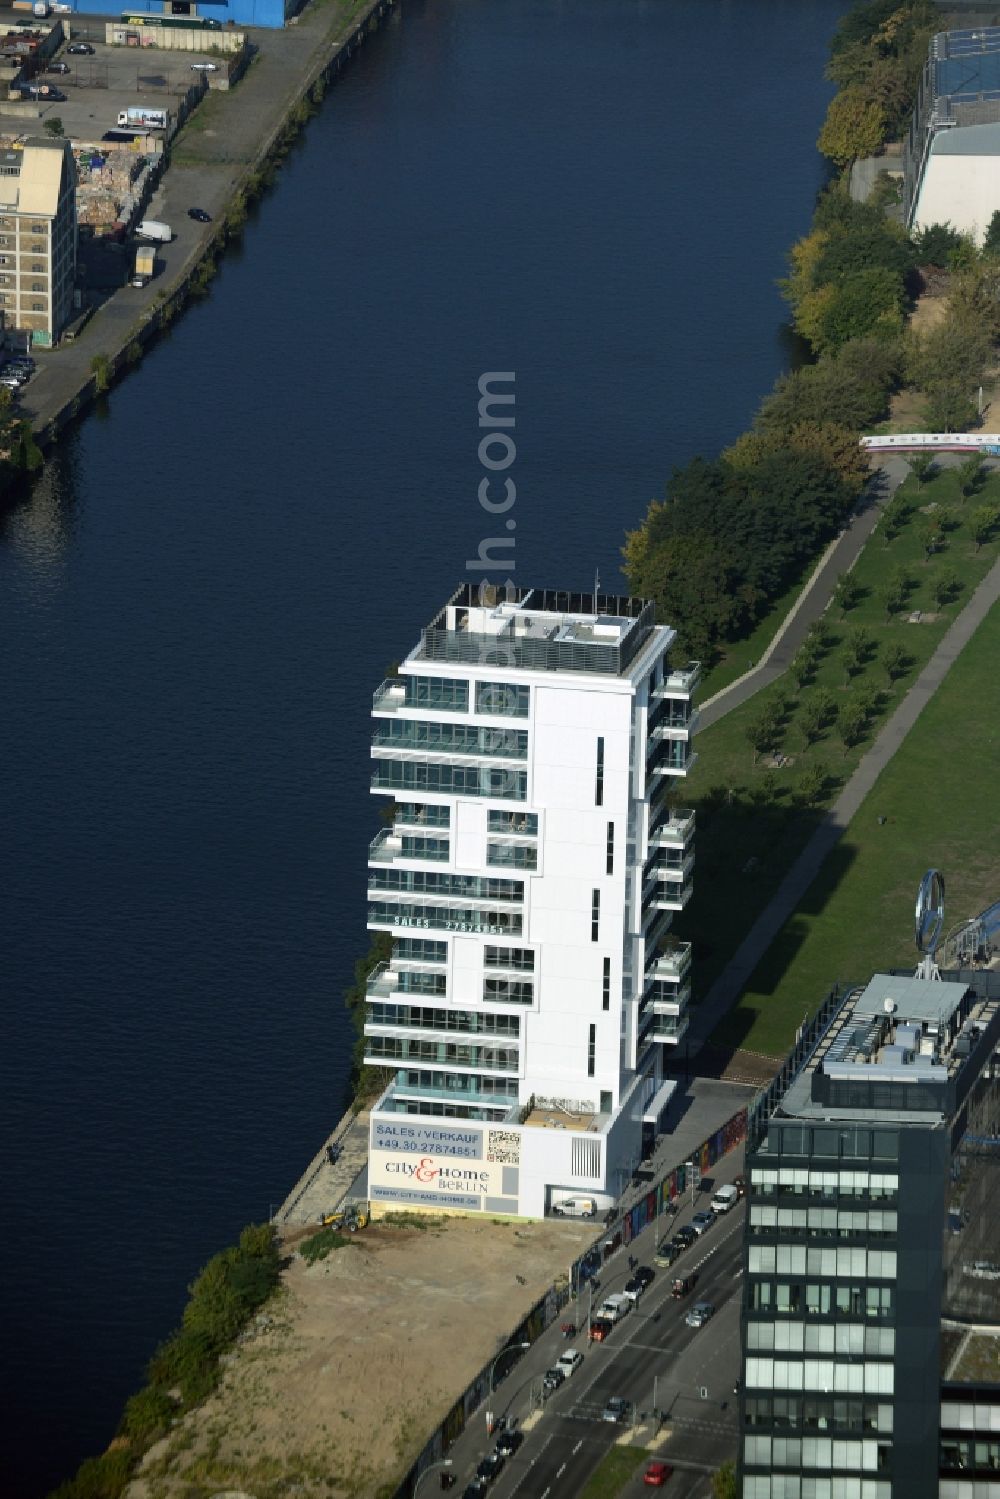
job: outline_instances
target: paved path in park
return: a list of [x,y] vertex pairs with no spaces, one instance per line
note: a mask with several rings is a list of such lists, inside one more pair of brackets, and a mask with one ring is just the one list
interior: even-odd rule
[[889,718],[771,900],[732,959],[693,1014],[690,1034],[692,1049],[697,1049],[738,999],[756,967],[800,901],[844,831],[966,644],[1000,596],[1000,564],[998,560],[963,608],[893,715]]
[[893,457],[872,477],[848,524],[826,551],[759,662],[755,667],[699,706],[699,729],[706,729],[785,673],[804,641],[809,630],[828,607],[839,577],[851,570],[872,533],[884,505],[910,471],[904,460]]

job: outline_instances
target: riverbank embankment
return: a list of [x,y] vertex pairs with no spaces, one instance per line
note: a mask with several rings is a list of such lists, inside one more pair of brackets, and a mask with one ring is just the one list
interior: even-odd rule
[[271,1222],[282,1231],[296,1225],[314,1224],[322,1214],[333,1211],[348,1197],[366,1197],[369,1130],[369,1110],[358,1110],[352,1105],[347,1111],[318,1150],[281,1205],[272,1215]]
[[[190,295],[204,290],[228,238],[241,227],[247,206],[263,188],[269,168],[283,153],[335,77],[390,12],[396,0],[313,0],[284,31],[253,34],[256,57],[236,90],[207,95],[172,145],[169,164],[149,205],[149,216],[167,220],[174,230],[174,242],[160,249],[161,272],[143,291],[126,285],[101,306],[74,340],[39,358],[39,370],[25,394],[23,410],[43,451],[51,448],[62,430],[90,405],[98,394],[140,360],[145,346],[179,314]],[[195,204],[213,216],[206,226],[189,219],[187,209]],[[191,399],[199,401],[197,369],[191,373]],[[102,360],[101,376],[94,375],[94,358]]]

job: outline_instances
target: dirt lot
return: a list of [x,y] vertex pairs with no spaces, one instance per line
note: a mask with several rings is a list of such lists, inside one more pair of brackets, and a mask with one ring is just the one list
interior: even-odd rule
[[[514,1223],[466,1218],[423,1219],[374,1224],[344,1247],[311,1267],[296,1253],[284,1276],[282,1292],[229,1360],[221,1389],[148,1454],[140,1477],[128,1490],[129,1499],[205,1499],[226,1489],[262,1499],[295,1494],[303,1499],[389,1494],[446,1412],[536,1300],[598,1231],[593,1224]],[[291,1251],[307,1234],[299,1229],[285,1239]]]

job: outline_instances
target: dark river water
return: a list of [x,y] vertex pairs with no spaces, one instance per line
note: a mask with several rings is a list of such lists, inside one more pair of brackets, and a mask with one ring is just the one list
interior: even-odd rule
[[365,945],[363,867],[378,817],[368,795],[369,695],[497,530],[478,507],[477,377],[490,369],[516,372],[516,581],[571,587],[616,586],[620,546],[673,465],[718,449],[744,428],[786,359],[776,282],[789,242],[806,228],[823,171],[813,145],[829,93],[821,68],[841,0],[404,0],[328,98],[204,300],[65,443],[29,498],[0,515],[0,1102],[4,1163],[1,1499],[33,1499],[107,1441],[154,1345],[175,1323],[200,1264],[280,1201],[343,1108],[351,1039],[340,996]]

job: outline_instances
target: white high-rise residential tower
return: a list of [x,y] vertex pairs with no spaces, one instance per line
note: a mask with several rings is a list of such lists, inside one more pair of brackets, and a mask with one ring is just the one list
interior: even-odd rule
[[371,1201],[537,1215],[563,1204],[572,1212],[610,1205],[641,1158],[644,1128],[654,1131],[670,1090],[663,1083],[663,1051],[678,1044],[687,1026],[689,948],[668,937],[672,916],[691,896],[694,814],[675,808],[677,781],[691,767],[697,663],[673,670],[667,659],[676,632],[654,622],[653,603],[631,598],[466,584],[457,590],[391,679],[375,693],[372,790],[395,798],[393,821],[370,845],[368,926],[393,933],[393,956],[369,977],[365,1061],[398,1070],[372,1112],[369,1193]]

